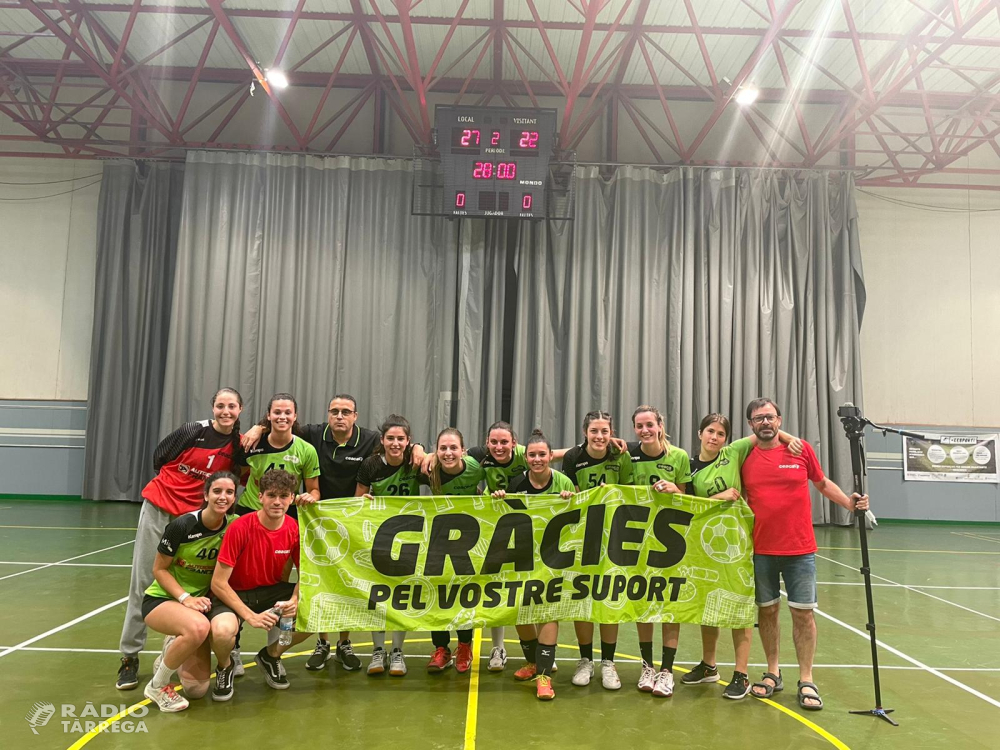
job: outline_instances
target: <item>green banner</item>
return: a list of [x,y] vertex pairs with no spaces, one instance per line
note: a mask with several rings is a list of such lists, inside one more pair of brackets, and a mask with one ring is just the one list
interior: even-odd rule
[[297,628],[304,632],[447,630],[555,621],[628,622],[687,622],[731,628],[751,627],[755,620],[752,544],[753,514],[745,503],[655,493],[649,487],[603,486],[564,499],[549,495],[509,495],[504,501],[485,496],[436,496],[333,499],[298,509],[301,539],[300,601]]

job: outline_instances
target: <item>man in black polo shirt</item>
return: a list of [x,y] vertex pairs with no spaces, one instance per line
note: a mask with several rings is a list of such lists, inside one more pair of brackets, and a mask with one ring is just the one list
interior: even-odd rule
[[[362,462],[372,455],[380,439],[379,433],[356,425],[358,413],[356,399],[349,394],[338,394],[331,399],[326,423],[300,425],[298,435],[312,445],[318,453],[320,469],[319,485],[321,499],[347,498],[355,496],[357,474]],[[361,661],[354,653],[349,637],[349,632],[340,632],[334,657],[348,672],[360,669]],[[320,633],[313,653],[306,663],[307,670],[316,671],[323,669],[332,655],[327,633]],[[263,426],[257,425],[246,432],[243,442],[245,447],[253,447],[263,434]],[[425,455],[422,446],[414,444],[412,464],[419,466]]]

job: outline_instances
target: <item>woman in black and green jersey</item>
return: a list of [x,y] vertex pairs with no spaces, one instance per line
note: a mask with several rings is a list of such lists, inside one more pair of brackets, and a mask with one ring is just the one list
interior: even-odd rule
[[[269,427],[264,439],[251,448],[245,450],[244,462],[249,469],[245,492],[241,495],[237,511],[240,515],[261,509],[258,485],[260,479],[266,471],[277,468],[286,471],[301,480],[305,487],[305,492],[298,494],[295,500],[296,505],[317,502],[320,498],[318,477],[320,473],[318,456],[315,447],[292,433],[297,429],[297,405],[293,396],[287,393],[279,393],[272,396],[269,402],[265,419]],[[295,518],[297,514],[293,505],[289,510],[288,516]]]
[[[651,487],[658,492],[684,494],[691,479],[689,457],[686,451],[671,444],[665,432],[664,421],[658,409],[649,405],[639,405],[632,414],[633,427],[638,441],[629,443],[629,451],[632,463],[632,484]],[[642,664],[638,689],[658,697],[668,697],[672,694],[674,685],[672,669],[677,647],[680,627],[678,623],[663,622],[661,626],[663,642],[661,668],[659,672],[654,669],[652,655],[653,623],[636,623]]]
[[[373,454],[362,463],[358,471],[355,496],[375,497],[382,496],[416,496],[420,494],[419,470],[412,466],[412,453],[411,430],[409,422],[403,416],[392,414],[380,426],[380,441]],[[392,636],[392,649],[388,658],[389,673],[393,676],[404,676],[407,672],[402,646],[406,635],[405,631],[393,631]],[[385,632],[372,632],[373,652],[367,673],[373,675],[385,673],[387,659],[384,646]]]
[[[525,457],[528,467],[527,471],[511,480],[508,488],[494,491],[491,496],[501,499],[508,494],[557,494],[566,499],[572,496],[575,490],[573,483],[565,474],[551,469],[550,464],[554,457],[551,446],[539,429],[532,432],[525,447]],[[526,664],[515,672],[515,679],[521,681],[536,679],[536,697],[541,700],[550,700],[556,697],[551,683],[551,675],[555,668],[555,655],[559,623],[554,621],[531,627],[533,631],[537,628],[534,643],[527,649],[522,639],[522,646],[525,650]]]
[[[479,486],[486,476],[476,459],[464,454],[464,440],[460,431],[454,428],[445,428],[437,437],[435,450],[437,461],[428,474],[422,475],[421,482],[429,485],[433,495],[480,495]],[[458,630],[459,644],[453,660],[449,646],[451,634],[447,631],[432,631],[432,642],[436,649],[427,666],[428,672],[439,673],[454,663],[456,670],[461,673],[468,672],[472,664],[471,645],[473,630]]]
[[180,516],[168,524],[162,535],[153,565],[154,582],[146,589],[141,608],[144,621],[148,627],[167,636],[151,680],[144,689],[144,695],[165,712],[179,712],[189,707],[189,701],[175,692],[171,684],[173,674],[176,670],[187,695],[193,699],[202,698],[208,690],[211,668],[210,634],[211,626],[207,614],[211,608],[211,601],[207,596],[224,532],[231,517],[227,515],[236,500],[237,477],[229,471],[217,471],[205,481],[203,508]]
[[[467,454],[479,463],[484,473],[487,492],[492,493],[506,489],[511,480],[524,474],[528,468],[525,458],[525,446],[520,445],[511,425],[505,421],[495,421],[488,429],[484,445],[469,448]],[[504,627],[491,628],[492,647],[487,669],[492,672],[503,672],[508,657],[504,643]],[[537,628],[533,625],[517,625],[516,629],[522,650],[529,664],[535,664],[534,651],[537,644]],[[432,452],[424,461],[424,469],[429,472],[437,462]],[[565,455],[566,449],[553,450],[552,460],[559,460]]]
[[[628,452],[621,451],[613,441],[613,427],[610,413],[602,411],[592,411],[585,415],[583,423],[585,442],[568,450],[563,458],[563,472],[571,480],[578,491],[591,489],[606,484],[631,484],[632,463]],[[575,622],[575,628],[581,656],[572,679],[573,685],[584,686],[589,684],[594,672],[593,657],[593,622]],[[607,689],[619,690],[621,685],[614,662],[618,629],[616,624],[601,624],[600,628],[601,638],[601,667],[602,685]]]
[[[697,457],[691,460],[692,485],[691,494],[700,497],[739,502],[742,493],[741,466],[756,444],[756,435],[726,444],[731,431],[730,420],[724,414],[712,413],[702,419],[698,431],[700,447]],[[744,698],[749,693],[748,662],[752,636],[752,628],[732,630],[735,655],[735,669],[732,679],[724,692],[724,697],[736,700]],[[714,683],[720,679],[716,663],[716,649],[720,628],[702,625],[701,629],[703,654],[701,662],[680,679],[684,684]],[[796,455],[801,452],[801,443],[796,437],[781,431],[778,440],[789,445],[790,451]]]

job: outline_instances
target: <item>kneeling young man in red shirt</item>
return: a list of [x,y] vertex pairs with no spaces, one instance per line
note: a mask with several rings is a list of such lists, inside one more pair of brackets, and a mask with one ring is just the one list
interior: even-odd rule
[[782,422],[778,406],[767,397],[752,400],[745,411],[748,423],[759,441],[742,466],[741,473],[744,494],[755,516],[753,536],[756,600],[759,611],[759,633],[768,663],[767,671],[761,681],[753,685],[752,694],[763,699],[783,689],[779,665],[779,625],[780,585],[783,578],[792,617],[793,637],[799,666],[798,703],[806,710],[821,710],[823,703],[811,676],[816,645],[816,628],[813,610],[817,605],[815,556],[817,546],[813,527],[809,481],[826,498],[852,511],[868,509],[868,497],[855,494],[848,498],[838,485],[825,476],[813,448],[803,440],[801,455],[795,456],[777,439]]
[[[261,508],[232,522],[226,532],[212,579],[213,606],[209,616],[212,621],[212,646],[218,661],[213,700],[226,701],[233,697],[233,665],[229,657],[242,621],[256,628],[270,631],[280,619],[272,610],[280,605],[282,616],[295,617],[300,587],[287,581],[292,567],[299,565],[299,537],[297,521],[285,515],[297,492],[299,479],[282,470],[274,469],[265,473],[259,482]],[[290,687],[279,656],[292,646],[308,638],[313,634],[294,632],[290,646],[281,646],[276,642],[260,650],[256,657],[268,685],[276,690]]]

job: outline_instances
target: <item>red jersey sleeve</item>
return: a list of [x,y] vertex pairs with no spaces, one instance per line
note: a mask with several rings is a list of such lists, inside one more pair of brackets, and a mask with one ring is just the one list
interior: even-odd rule
[[236,566],[236,561],[246,545],[247,539],[247,525],[240,522],[245,516],[233,523],[224,535],[220,551],[218,557],[218,561],[232,568]]
[[802,457],[805,461],[807,470],[807,475],[810,481],[815,482],[819,482],[823,480],[825,475],[820,464],[819,460],[812,447],[809,443],[803,441],[803,450]]
[[300,541],[298,525],[293,519],[289,519],[294,521],[290,530],[290,542],[291,555],[290,557],[296,569],[300,569]]

